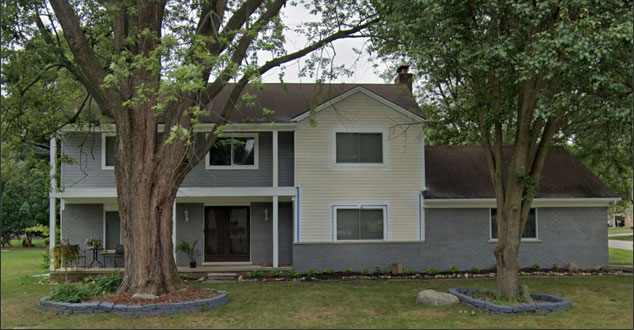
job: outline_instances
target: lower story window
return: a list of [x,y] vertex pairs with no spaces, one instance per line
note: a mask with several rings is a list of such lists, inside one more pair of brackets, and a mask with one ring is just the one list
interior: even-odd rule
[[336,208],[336,240],[384,240],[384,208]]
[[[537,224],[537,216],[536,209],[532,208],[534,209],[530,209],[527,221],[524,230],[522,234],[522,239],[533,240],[538,239]],[[497,209],[491,209],[490,218],[490,224],[491,240],[498,240],[498,234],[496,218]]]

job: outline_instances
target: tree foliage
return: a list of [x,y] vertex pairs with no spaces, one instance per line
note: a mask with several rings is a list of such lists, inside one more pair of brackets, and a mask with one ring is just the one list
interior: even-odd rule
[[[420,98],[437,111],[432,118],[441,123],[428,133],[437,139],[456,143],[478,141],[484,148],[496,195],[500,236],[495,252],[498,269],[498,289],[507,299],[516,299],[519,292],[517,276],[519,241],[532,201],[539,186],[543,165],[551,145],[576,143],[575,148],[583,148],[597,139],[591,129],[606,122],[626,124],[632,116],[632,3],[614,0],[478,1],[420,1],[415,2],[385,1],[376,2],[382,13],[388,13],[373,29],[375,50],[381,55],[412,63],[420,75],[421,91]],[[508,163],[503,159],[504,145],[513,145],[511,157]]]

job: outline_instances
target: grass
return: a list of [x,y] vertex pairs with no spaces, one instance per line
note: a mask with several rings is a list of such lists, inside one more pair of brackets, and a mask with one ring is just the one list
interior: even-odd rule
[[546,315],[531,314],[502,316],[476,312],[474,316],[459,312],[468,308],[462,305],[427,307],[418,306],[415,302],[417,293],[424,289],[446,290],[451,287],[473,287],[491,289],[495,287],[495,280],[378,281],[245,283],[205,284],[207,286],[229,291],[230,299],[229,305],[210,311],[177,315],[133,318],[107,314],[83,315],[58,315],[37,310],[38,299],[49,292],[50,286],[37,284],[37,279],[30,276],[41,272],[39,251],[33,248],[2,251],[1,328],[27,327],[32,328],[259,328],[513,328],[633,328],[633,285],[631,276],[528,278],[521,280],[534,291],[561,295],[574,301],[571,311]]
[[609,237],[610,240],[618,240],[629,241],[633,241],[633,236],[629,235],[631,236],[619,236]]
[[631,250],[620,249],[614,248],[610,248],[609,256],[610,260],[610,264],[615,265],[632,265],[633,263],[633,251]]
[[614,234],[629,233],[633,233],[633,231],[631,228],[627,227],[611,227],[609,228],[608,229],[608,234]]

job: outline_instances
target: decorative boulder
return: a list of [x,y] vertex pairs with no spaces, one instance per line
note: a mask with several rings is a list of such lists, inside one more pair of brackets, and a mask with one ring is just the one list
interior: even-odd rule
[[455,296],[451,294],[447,293],[440,292],[433,290],[425,290],[418,293],[416,301],[417,301],[417,304],[435,306],[440,305],[444,305],[455,304],[459,303],[459,299]]
[[144,299],[148,300],[155,299],[158,297],[156,295],[150,294],[135,293],[132,297],[134,299]]
[[570,262],[568,265],[568,271],[572,273],[576,273],[579,272],[579,268],[578,267],[574,262]]

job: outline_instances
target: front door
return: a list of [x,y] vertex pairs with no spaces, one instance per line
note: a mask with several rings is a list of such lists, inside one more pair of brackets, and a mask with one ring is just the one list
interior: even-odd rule
[[248,206],[214,206],[205,208],[205,262],[234,261],[250,261],[249,210]]

